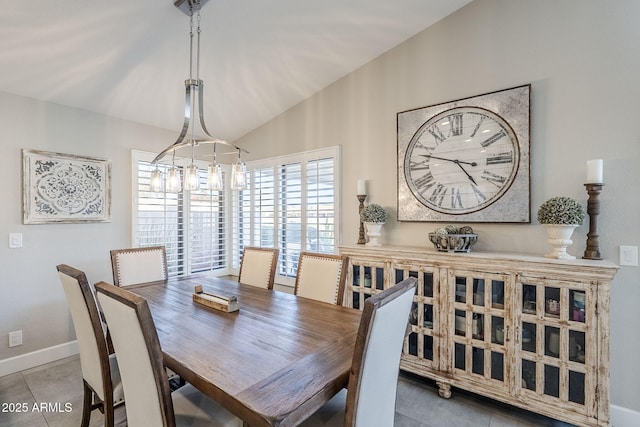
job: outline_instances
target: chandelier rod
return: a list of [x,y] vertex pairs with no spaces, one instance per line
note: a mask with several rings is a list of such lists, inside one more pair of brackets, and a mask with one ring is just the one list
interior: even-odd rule
[[[189,79],[185,80],[185,116],[182,129],[176,141],[157,155],[150,163],[155,164],[170,153],[175,153],[176,150],[189,145],[198,145],[202,143],[219,143],[233,148],[239,152],[249,153],[248,151],[236,145],[215,137],[208,130],[204,120],[203,105],[203,89],[204,83],[199,77],[200,51],[200,18],[199,13],[202,5],[209,0],[175,0],[174,5],[180,10],[190,16],[190,66]],[[196,139],[193,133],[195,130],[195,122],[192,127],[192,138],[185,139],[192,120],[192,106],[196,102],[195,93],[197,93],[198,113],[198,119],[202,132],[209,138]],[[193,78],[193,55],[194,51],[193,36],[193,14],[195,10],[198,14],[198,19],[196,37],[196,79]]]

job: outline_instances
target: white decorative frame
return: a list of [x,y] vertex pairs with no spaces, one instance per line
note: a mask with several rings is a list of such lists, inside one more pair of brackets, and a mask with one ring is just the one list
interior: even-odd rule
[[23,224],[106,222],[111,222],[111,162],[102,159],[49,152],[23,149]]

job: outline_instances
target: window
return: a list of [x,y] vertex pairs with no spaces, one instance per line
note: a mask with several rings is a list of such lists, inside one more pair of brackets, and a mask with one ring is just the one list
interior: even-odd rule
[[[225,191],[213,192],[206,190],[176,193],[150,192],[149,185],[151,173],[156,167],[149,162],[153,159],[153,154],[134,151],[134,200],[133,243],[135,247],[142,246],[165,245],[167,254],[167,263],[170,276],[186,275],[202,271],[227,269],[227,246],[226,241],[227,231],[225,208]],[[202,187],[206,181],[206,164],[198,165]],[[166,172],[168,165],[157,165],[162,172]]]
[[[157,167],[151,164],[154,154],[134,151],[133,160],[134,181],[133,238],[135,246],[166,245],[169,276],[185,275],[210,270],[225,274],[238,272],[244,246],[278,247],[280,251],[278,266],[278,283],[292,285],[296,275],[299,253],[304,250],[325,253],[335,253],[338,244],[339,216],[339,146],[297,154],[247,163],[248,190],[231,192],[228,181],[223,192],[199,191],[175,193],[150,192],[149,183],[151,172]],[[199,164],[201,184],[206,181],[206,164]],[[165,173],[169,165],[158,165]]]
[[302,250],[326,253],[335,253],[338,242],[338,196],[339,147],[328,148],[287,156],[247,163],[249,189],[235,194],[233,202],[233,230],[232,263],[234,268],[239,268],[240,260],[244,246],[278,247],[280,251],[278,266],[278,283],[292,284],[296,274],[299,254]]

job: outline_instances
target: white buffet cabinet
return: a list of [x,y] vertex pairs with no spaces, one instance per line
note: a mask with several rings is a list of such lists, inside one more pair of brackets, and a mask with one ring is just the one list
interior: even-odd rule
[[340,247],[340,254],[350,256],[344,305],[361,309],[366,298],[410,276],[417,277],[418,285],[410,318],[411,332],[405,341],[401,365],[403,370],[436,380],[441,397],[449,398],[453,386],[557,419],[583,426],[609,426],[609,314],[610,284],[619,267],[605,261],[581,260],[558,260],[530,255],[481,252],[463,253],[438,252],[433,249],[418,247],[349,245]]

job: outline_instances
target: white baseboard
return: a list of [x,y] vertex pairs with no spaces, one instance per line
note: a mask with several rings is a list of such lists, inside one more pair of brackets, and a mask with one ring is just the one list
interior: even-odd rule
[[640,412],[614,405],[610,405],[611,427],[635,427],[640,425]]
[[2,360],[0,360],[0,377],[18,372],[67,357],[78,354],[79,350],[77,341],[70,342],[43,349],[17,356]]

